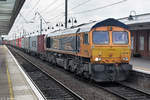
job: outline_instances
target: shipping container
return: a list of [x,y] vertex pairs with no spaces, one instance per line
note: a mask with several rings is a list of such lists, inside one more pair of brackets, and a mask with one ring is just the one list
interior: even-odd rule
[[24,38],[22,38],[21,41],[21,48],[25,49],[24,48]]
[[17,47],[19,47],[19,42],[20,38],[18,38],[17,41]]
[[21,39],[23,38],[19,38],[18,43],[19,44],[18,47],[21,48]]
[[16,41],[14,39],[13,41],[13,46],[17,45],[16,44]]
[[24,49],[27,49],[27,37],[25,37],[24,40]]
[[10,45],[11,45],[11,40],[7,43]]
[[30,49],[30,37],[26,37],[25,40],[25,49],[28,50]]
[[30,50],[36,52],[37,52],[37,39],[38,41],[37,36],[33,36],[31,37],[30,38]]
[[39,35],[38,38],[38,54],[40,52],[44,52],[44,36],[46,35]]
[[17,48],[19,43],[18,42],[19,39],[16,39],[15,41],[15,45]]

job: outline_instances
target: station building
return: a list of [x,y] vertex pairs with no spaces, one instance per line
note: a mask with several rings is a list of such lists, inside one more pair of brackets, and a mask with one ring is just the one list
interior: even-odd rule
[[133,16],[131,15],[128,17],[123,18],[119,19],[119,20],[128,25],[131,32],[132,49],[132,55],[135,56],[141,56],[146,58],[150,58],[150,13],[146,13],[148,14],[135,15]]

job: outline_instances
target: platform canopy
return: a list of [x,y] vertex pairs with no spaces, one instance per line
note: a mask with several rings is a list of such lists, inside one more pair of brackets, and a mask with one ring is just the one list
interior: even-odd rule
[[25,1],[26,0],[0,0],[0,35],[7,35],[9,32],[17,16]]
[[135,15],[131,17],[132,16],[118,19],[120,21],[128,25],[130,30],[143,30],[150,29],[150,13],[146,13],[146,14]]

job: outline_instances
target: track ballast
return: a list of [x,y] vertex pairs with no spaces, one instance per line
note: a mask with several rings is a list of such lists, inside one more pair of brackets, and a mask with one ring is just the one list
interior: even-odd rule
[[22,55],[18,53],[11,49],[11,51],[15,57],[18,61],[19,63],[23,63],[23,66],[22,66],[25,71],[32,80],[36,85],[36,88],[37,86],[44,97],[45,98],[48,100],[85,100],[82,98],[74,92],[68,88],[60,82],[53,77],[48,74],[42,70],[41,69],[40,70],[38,66],[34,64],[29,60]]

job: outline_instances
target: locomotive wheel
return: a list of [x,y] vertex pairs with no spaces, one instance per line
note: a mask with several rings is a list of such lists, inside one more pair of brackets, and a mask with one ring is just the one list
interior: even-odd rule
[[90,76],[88,72],[83,72],[83,74],[86,79],[90,79]]

